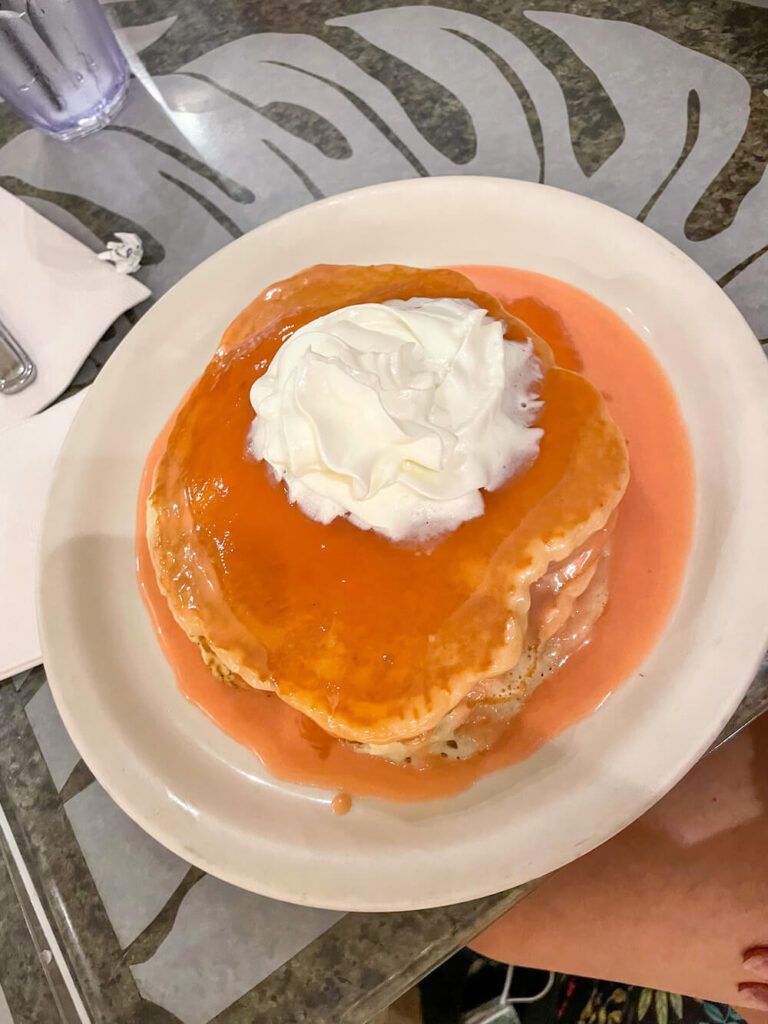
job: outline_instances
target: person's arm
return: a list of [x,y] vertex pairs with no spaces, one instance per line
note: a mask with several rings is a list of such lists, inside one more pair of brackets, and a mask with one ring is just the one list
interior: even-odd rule
[[538,889],[471,944],[478,952],[505,962],[660,989],[740,1006],[762,1004],[768,1011],[768,957],[754,951],[768,946],[768,719],[768,714],[699,764],[665,799],[629,828],[603,846],[544,880]]

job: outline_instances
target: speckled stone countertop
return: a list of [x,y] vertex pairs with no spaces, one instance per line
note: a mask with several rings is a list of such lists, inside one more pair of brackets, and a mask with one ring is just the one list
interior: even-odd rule
[[[727,291],[761,339],[768,343],[768,0],[666,0],[565,0],[522,4],[521,0],[437,0],[429,4],[371,0],[123,0],[109,4],[135,71],[129,101],[113,126],[80,143],[63,145],[30,131],[0,103],[0,183],[95,249],[118,230],[136,231],[145,242],[143,277],[156,298],[203,258],[253,226],[316,198],[377,181],[434,174],[489,174],[543,181],[595,197],[644,221],[689,253]],[[42,668],[0,686],[0,799],[10,830],[0,850],[0,1018],[37,1024],[84,1015],[97,1022],[361,1024],[525,894],[520,890],[457,906],[409,914],[337,914],[288,906],[228,887],[162,849],[114,806],[80,759],[56,713]],[[143,309],[118,320],[77,375],[74,390],[89,384]],[[724,738],[768,706],[768,670],[765,663]],[[42,926],[27,894],[30,886],[49,930]]]

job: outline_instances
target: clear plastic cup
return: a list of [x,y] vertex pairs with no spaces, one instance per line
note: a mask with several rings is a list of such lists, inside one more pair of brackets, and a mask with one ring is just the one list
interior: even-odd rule
[[10,3],[0,0],[0,96],[33,126],[62,140],[82,137],[106,125],[122,106],[128,88],[129,72],[124,56],[98,0],[22,0]]

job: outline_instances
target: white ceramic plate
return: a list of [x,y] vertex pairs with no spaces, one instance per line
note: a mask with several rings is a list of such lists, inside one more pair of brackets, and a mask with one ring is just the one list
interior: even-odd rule
[[[265,224],[208,259],[159,301],[125,339],[88,394],[69,435],[57,468],[42,540],[39,606],[45,664],[60,713],[87,764],[118,804],[158,840],[194,864],[237,885],[287,901],[348,910],[418,909],[478,897],[546,873],[585,853],[632,821],[670,788],[703,753],[737,705],[756,668],[768,631],[768,530],[768,367],[754,337],[738,311],[700,268],[648,227],[591,200],[541,185],[498,179],[451,177],[384,184],[328,199]],[[661,361],[678,395],[696,456],[697,512],[693,549],[680,602],[661,640],[643,668],[644,679],[632,678],[594,714],[520,765],[490,776],[455,798],[418,805],[356,799],[353,813],[341,819],[328,812],[330,794],[273,780],[254,756],[220,731],[179,693],[150,626],[134,580],[135,499],[147,450],[183,394],[208,361],[225,326],[264,286],[315,262],[436,265],[467,263],[507,264],[543,272],[580,286],[614,309],[636,329]]]

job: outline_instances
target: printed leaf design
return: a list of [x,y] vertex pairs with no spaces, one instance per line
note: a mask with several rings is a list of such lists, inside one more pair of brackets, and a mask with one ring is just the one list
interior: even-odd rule
[[[640,25],[574,14],[566,10],[511,7],[500,16],[488,0],[471,4],[472,13],[433,5],[393,6],[351,14],[341,0],[320,0],[286,26],[287,14],[265,5],[259,32],[237,39],[238,16],[213,18],[212,0],[200,0],[215,24],[204,46],[186,30],[189,5],[170,0],[162,24],[147,16],[154,6],[144,0],[125,0],[111,8],[146,49],[141,58],[153,72],[153,95],[138,86],[115,127],[72,149],[0,121],[0,139],[18,131],[0,151],[0,172],[20,195],[57,197],[103,237],[132,223],[152,245],[154,261],[143,274],[157,296],[209,253],[262,221],[318,197],[381,180],[431,174],[491,174],[539,180],[592,196],[640,218],[686,250],[725,286],[762,338],[768,337],[768,313],[763,284],[768,262],[768,137],[762,129],[768,98],[735,68]],[[706,203],[706,231],[699,229],[701,199],[716,179],[730,181],[723,217],[714,216]],[[754,170],[745,192],[724,173],[747,147]],[[501,22],[480,16],[485,9]]]
[[682,1020],[684,1013],[683,1001],[681,996],[676,993],[669,993],[669,1001],[675,1014],[678,1019]]
[[177,17],[173,16],[158,21],[134,27],[117,29],[116,33],[124,47],[137,53],[141,53],[159,40],[175,23]]
[[638,1003],[638,1020],[643,1021],[646,1016],[651,1004],[653,997],[653,990],[645,988],[641,991]]
[[657,1022],[657,1024],[668,1024],[668,993],[657,990],[654,995],[654,1000]]
[[725,1024],[728,1019],[729,1011],[729,1007],[724,1011],[722,1007],[717,1003],[705,1001],[702,1005],[706,1018],[714,1024]]

